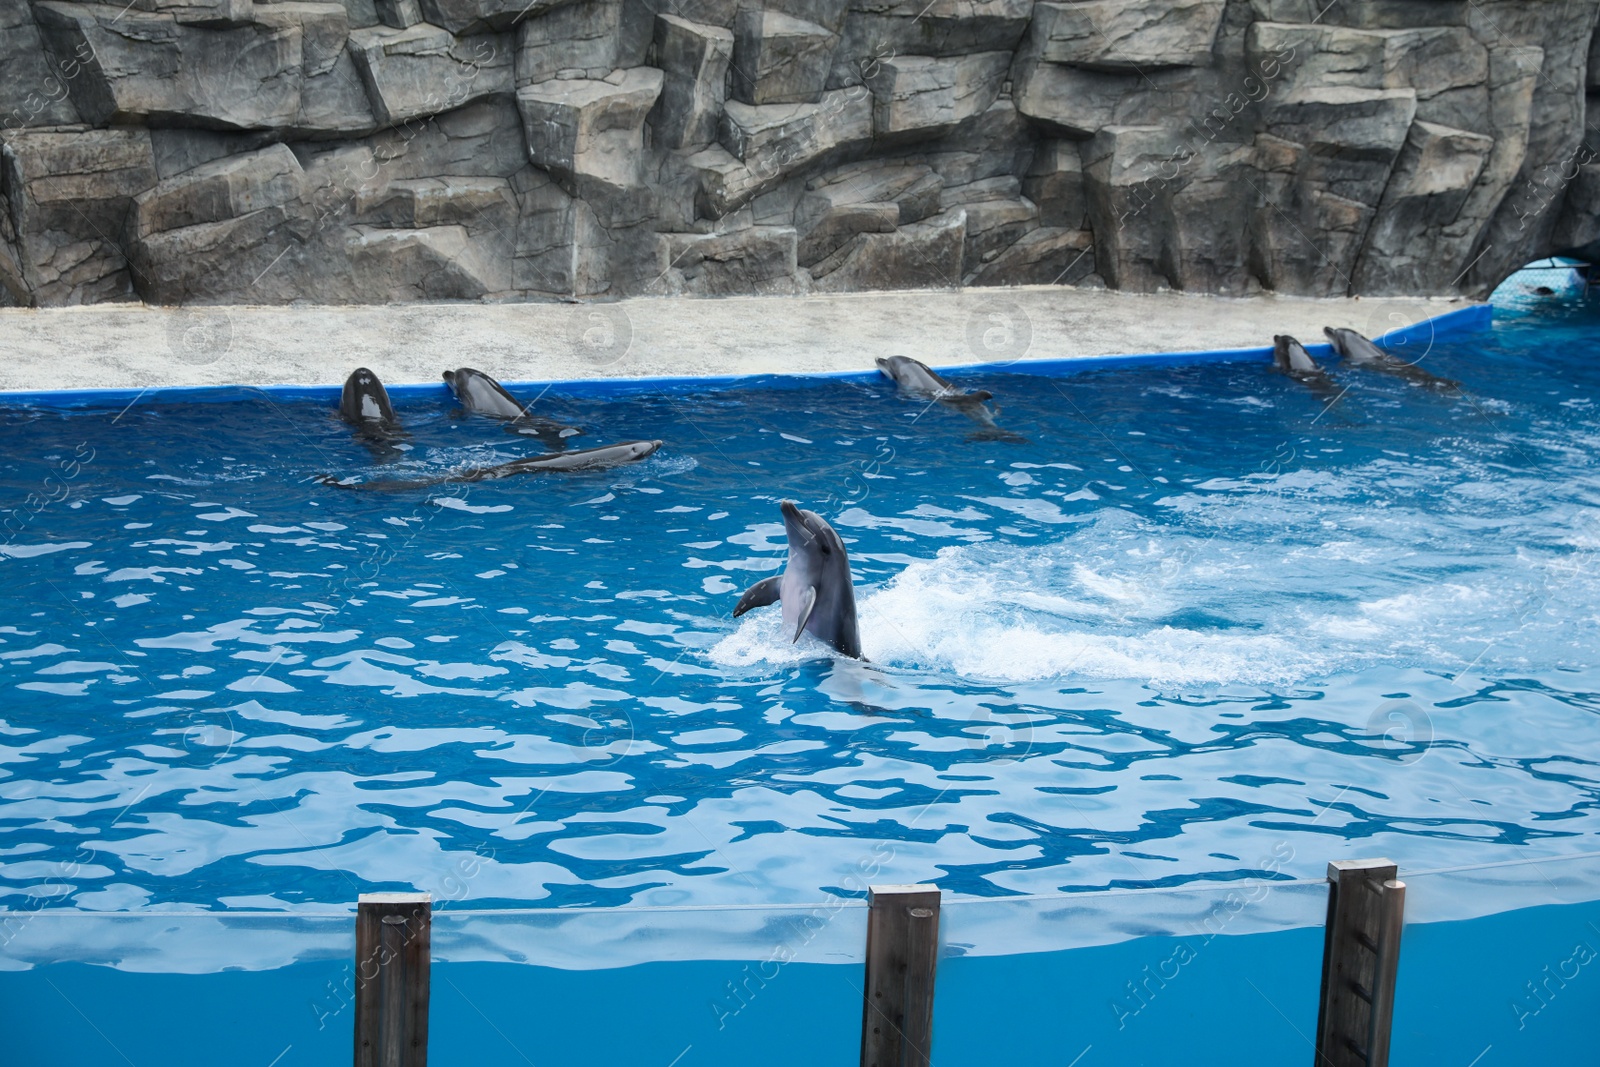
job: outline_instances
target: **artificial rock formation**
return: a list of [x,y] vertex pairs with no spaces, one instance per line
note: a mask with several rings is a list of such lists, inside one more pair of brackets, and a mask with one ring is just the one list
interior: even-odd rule
[[0,304],[54,306],[105,301],[286,303],[615,297],[641,293],[712,295],[966,285],[1058,284],[1231,293],[1482,295],[1524,261],[1555,252],[1600,259],[1600,146],[1598,0],[758,0],[142,0],[131,7],[80,0],[0,0]]

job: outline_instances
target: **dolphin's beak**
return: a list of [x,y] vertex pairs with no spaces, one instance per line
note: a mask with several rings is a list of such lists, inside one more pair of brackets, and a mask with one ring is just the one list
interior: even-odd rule
[[783,500],[780,504],[780,508],[784,521],[786,536],[790,543],[803,543],[810,540],[810,534],[799,508],[793,501]]
[[1330,327],[1324,327],[1323,332],[1330,340],[1336,338],[1336,333],[1334,329]]

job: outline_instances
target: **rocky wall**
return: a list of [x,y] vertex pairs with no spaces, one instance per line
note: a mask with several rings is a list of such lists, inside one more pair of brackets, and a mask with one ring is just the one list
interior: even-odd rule
[[136,0],[127,7],[72,0],[0,0],[0,304],[50,306],[139,299],[153,303],[340,303],[827,291],[1042,283],[1227,293],[1482,295],[1525,260],[1563,250],[1600,259],[1600,135],[1584,124],[1600,89],[1599,0],[282,0]]

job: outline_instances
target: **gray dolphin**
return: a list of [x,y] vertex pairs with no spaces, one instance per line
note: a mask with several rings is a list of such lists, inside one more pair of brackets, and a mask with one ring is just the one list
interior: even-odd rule
[[1446,391],[1459,390],[1461,383],[1437,376],[1378,347],[1373,341],[1351,329],[1325,327],[1324,332],[1337,353],[1352,366],[1375,370],[1395,375],[1417,384]]
[[875,361],[881,373],[896,383],[902,393],[908,396],[934,401],[958,411],[979,425],[982,429],[969,436],[973,440],[995,440],[1024,441],[1022,436],[999,428],[994,419],[995,412],[983,402],[993,399],[993,394],[986,390],[969,391],[956,386],[919,361],[905,356],[878,357]]
[[1307,386],[1326,402],[1330,403],[1338,398],[1339,392],[1330,375],[1316,363],[1299,341],[1288,335],[1274,335],[1273,359],[1276,369]]
[[347,482],[326,474],[318,478],[323,484],[350,489],[373,490],[402,490],[456,482],[474,482],[502,478],[517,474],[547,471],[576,471],[603,470],[640,461],[652,454],[663,444],[659,439],[625,442],[583,450],[553,453],[523,458],[492,466],[473,468],[419,479],[372,482]]
[[442,372],[442,377],[466,411],[509,421],[509,431],[538,437],[553,448],[564,448],[566,438],[580,434],[581,430],[532,413],[529,406],[517,400],[494,378],[473,368],[463,367]]
[[342,389],[339,409],[340,417],[355,428],[356,436],[372,451],[376,461],[390,461],[402,453],[398,443],[407,437],[397,418],[386,390],[376,374],[366,367],[360,367],[353,371],[346,380]]
[[880,372],[895,382],[901,390],[909,395],[938,400],[966,397],[979,401],[991,399],[993,395],[986,391],[969,391],[957,387],[924,364],[912,358],[903,356],[879,357],[875,361]]
[[855,601],[848,558],[844,544],[832,527],[819,516],[785,499],[780,505],[788,544],[787,564],[782,575],[765,578],[745,591],[732,612],[736,618],[753,608],[781,601],[785,628],[792,631],[794,642],[806,631],[847,657],[862,658]]

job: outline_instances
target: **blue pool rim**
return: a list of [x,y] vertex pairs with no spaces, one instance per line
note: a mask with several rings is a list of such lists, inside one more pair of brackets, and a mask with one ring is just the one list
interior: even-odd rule
[[[264,395],[280,400],[313,400],[336,404],[341,385],[216,385],[0,392],[0,406],[73,409],[129,405],[138,400],[165,402],[229,402]],[[876,369],[785,373],[746,373],[706,376],[605,377],[546,380],[504,380],[505,385],[523,392],[534,390],[546,395],[601,397],[659,393],[677,393],[741,387],[757,383],[770,388],[795,388],[820,380],[865,382],[881,377]],[[1272,359],[1271,345],[1246,348],[1065,358],[1041,358],[938,366],[940,374],[1008,374],[1049,377],[1130,366],[1163,367],[1219,362],[1258,362]],[[1492,305],[1483,303],[1449,311],[1389,332],[1376,339],[1384,347],[1419,345],[1489,329],[1494,321]],[[436,382],[387,385],[391,397],[453,399],[442,378]],[[1322,359],[1337,359],[1329,343],[1306,344],[1308,353]]]

